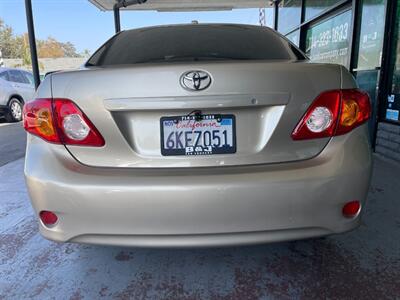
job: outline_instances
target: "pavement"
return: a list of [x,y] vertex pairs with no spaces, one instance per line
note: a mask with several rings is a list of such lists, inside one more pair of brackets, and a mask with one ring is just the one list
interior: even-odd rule
[[142,249],[55,243],[44,239],[38,233],[37,223],[30,205],[23,178],[23,159],[17,159],[0,167],[0,299],[201,299],[396,299],[400,299],[400,186],[399,182],[400,166],[376,157],[374,165],[374,173],[363,221],[358,229],[348,233],[320,239],[271,244],[257,246],[204,249]]
[[0,119],[0,167],[19,158],[23,157],[25,153],[26,143],[26,133],[23,129],[22,122],[16,123],[5,123],[4,119]]

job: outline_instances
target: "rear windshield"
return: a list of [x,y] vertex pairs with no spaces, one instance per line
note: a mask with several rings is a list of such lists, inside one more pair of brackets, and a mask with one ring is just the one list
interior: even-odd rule
[[115,36],[105,44],[89,59],[87,66],[102,66],[127,64],[164,62],[218,60],[274,60],[305,59],[304,55],[295,47],[270,29],[254,26],[228,25],[180,25],[176,26],[154,27],[125,31]]

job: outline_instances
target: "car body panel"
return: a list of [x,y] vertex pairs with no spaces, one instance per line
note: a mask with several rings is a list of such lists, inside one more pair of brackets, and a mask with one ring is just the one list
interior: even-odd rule
[[[359,223],[359,216],[350,219],[342,217],[341,208],[347,202],[358,198],[364,206],[368,190],[371,167],[370,145],[365,137],[367,126],[363,125],[349,134],[332,139],[324,150],[315,158],[303,161],[281,164],[212,168],[202,168],[193,173],[192,168],[171,170],[100,168],[87,167],[77,162],[62,145],[50,145],[35,136],[29,137],[25,170],[27,184],[35,211],[48,210],[54,211],[59,217],[59,224],[50,228],[40,224],[41,233],[46,237],[53,240],[137,246],[179,246],[224,245],[284,240],[290,238],[303,238],[342,232],[355,228]],[[214,233],[219,237],[216,241],[213,237]]]
[[[293,141],[287,133],[292,131],[307,108],[322,91],[341,87],[341,70],[339,66],[306,63],[268,62],[243,62],[160,65],[149,65],[83,70],[52,74],[52,85],[53,97],[70,98],[83,110],[105,138],[107,144],[101,148],[68,146],[69,151],[82,163],[86,165],[104,167],[151,167],[155,168],[184,167],[272,163],[307,159],[319,154],[330,138],[301,141]],[[174,116],[185,115],[201,107],[204,114],[232,114],[236,116],[237,140],[237,153],[233,155],[221,155],[197,157],[163,157],[160,151],[160,118],[164,116]],[[186,70],[205,69],[213,78],[213,83],[208,89],[195,93],[183,89],[179,84],[180,77]]]
[[[33,100],[35,92],[35,88],[33,84],[29,84],[25,83],[8,81],[0,78],[0,105],[7,107],[9,100],[13,97],[21,98],[23,102]],[[0,73],[9,71],[13,70],[21,72],[29,73],[23,70],[7,68],[0,68]]]
[[[316,64],[291,60],[287,61],[231,61],[158,63],[105,67],[87,67],[79,70],[53,73],[45,77],[36,94],[36,98],[67,98],[74,101],[104,137],[104,147],[67,146],[49,143],[36,136],[28,134],[26,157],[24,170],[28,190],[36,215],[44,210],[56,213],[59,219],[56,224],[47,227],[39,220],[40,233],[45,237],[55,241],[150,247],[189,247],[241,245],[315,237],[352,230],[359,225],[368,192],[372,164],[371,147],[368,137],[368,124],[364,123],[347,134],[326,138],[296,141],[290,137],[293,129],[318,95],[327,90],[357,88],[354,78],[345,68],[337,65]],[[189,157],[185,156],[162,156],[160,149],[160,118],[164,116],[185,115],[197,109],[207,113],[234,114],[237,122],[237,152],[233,154]],[[193,70],[208,72],[212,78],[211,84],[207,89],[192,92],[182,87],[180,81],[181,75]],[[342,215],[343,205],[351,201],[361,201],[361,212],[350,218]]]
[[17,92],[13,86],[7,81],[4,80],[0,78],[0,105],[7,106],[9,100],[12,95],[17,94]]

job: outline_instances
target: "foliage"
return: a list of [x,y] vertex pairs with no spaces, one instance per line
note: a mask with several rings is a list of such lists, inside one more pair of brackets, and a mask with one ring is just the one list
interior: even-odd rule
[[3,20],[0,19],[0,45],[2,52],[2,54],[4,58],[16,57],[20,57],[21,45],[21,41],[20,37],[16,36],[14,36],[13,31],[11,27],[4,24]]
[[[2,52],[3,58],[22,58],[24,66],[30,63],[29,39],[27,33],[20,35],[14,34],[13,30],[10,26],[6,25],[2,19],[0,19],[0,47]],[[36,41],[38,52],[38,58],[43,58],[75,57],[88,56],[88,51],[86,50],[81,54],[77,53],[75,46],[70,42],[63,43],[58,41],[53,37],[49,37],[45,40],[36,39]]]

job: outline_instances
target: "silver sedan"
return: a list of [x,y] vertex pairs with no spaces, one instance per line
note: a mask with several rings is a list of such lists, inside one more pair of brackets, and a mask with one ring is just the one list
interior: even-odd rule
[[22,107],[25,102],[33,99],[35,91],[33,76],[31,73],[24,70],[0,67],[0,116],[2,116],[9,122],[22,121]]
[[364,209],[371,173],[371,155],[367,124],[371,111],[368,95],[359,90],[351,74],[340,65],[310,63],[299,49],[273,30],[256,26],[213,24],[193,24],[144,28],[121,32],[110,39],[79,70],[49,74],[41,85],[34,100],[26,104],[24,110],[24,127],[29,132],[24,174],[43,237],[56,241],[151,247],[178,247],[240,245],[316,237],[349,231],[357,227]]

